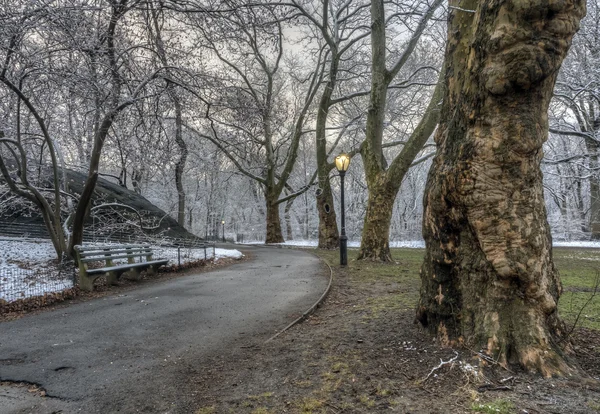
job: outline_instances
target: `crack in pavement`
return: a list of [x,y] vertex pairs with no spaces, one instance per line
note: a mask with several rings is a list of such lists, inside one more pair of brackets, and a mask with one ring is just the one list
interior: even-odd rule
[[10,379],[0,378],[0,386],[5,386],[19,388],[27,388],[27,391],[31,394],[39,396],[37,397],[55,399],[61,401],[72,401],[70,399],[54,395],[49,394],[42,384],[30,381],[24,380],[16,380]]

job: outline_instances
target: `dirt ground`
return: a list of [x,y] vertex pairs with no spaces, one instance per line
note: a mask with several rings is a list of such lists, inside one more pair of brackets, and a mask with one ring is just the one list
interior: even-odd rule
[[395,300],[405,287],[389,278],[363,283],[334,265],[334,281],[331,293],[319,309],[307,320],[267,343],[263,340],[246,343],[200,363],[182,380],[183,394],[199,396],[185,405],[198,414],[223,413],[374,413],[378,412],[429,413],[600,413],[600,332],[582,329],[576,330],[574,337],[577,362],[588,375],[582,379],[566,378],[544,379],[521,372],[509,371],[481,359],[476,353],[463,349],[442,348],[414,322],[414,307]]

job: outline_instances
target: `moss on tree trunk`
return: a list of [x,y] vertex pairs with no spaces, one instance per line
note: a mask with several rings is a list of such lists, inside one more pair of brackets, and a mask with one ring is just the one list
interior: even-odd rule
[[504,365],[515,363],[546,376],[569,373],[572,369],[565,361],[563,351],[556,343],[563,333],[557,311],[557,302],[561,292],[560,279],[552,261],[550,232],[546,217],[540,167],[542,148],[548,133],[547,111],[557,73],[585,9],[584,1],[549,2],[538,0],[501,2],[468,0],[453,5],[461,7],[451,10],[448,34],[446,84],[447,88],[439,126],[436,135],[437,153],[430,171],[425,192],[424,233],[427,249],[421,274],[422,285],[417,317],[421,323],[447,343],[463,343],[476,350],[482,350]]

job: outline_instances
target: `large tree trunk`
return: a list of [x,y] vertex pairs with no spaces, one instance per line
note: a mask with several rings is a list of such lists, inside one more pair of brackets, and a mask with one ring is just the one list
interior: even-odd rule
[[387,185],[387,174],[381,172],[369,187],[369,197],[364,222],[360,250],[357,260],[369,260],[387,262],[392,260],[389,245],[389,234],[394,202],[397,194],[397,187]]
[[459,2],[452,0],[448,33],[446,84],[447,89],[436,139],[438,150],[429,174],[425,193],[424,232],[426,255],[421,274],[422,285],[416,318],[447,343],[463,343],[476,350],[482,350],[504,365],[514,363],[547,376],[570,372],[556,341],[563,334],[557,312],[557,302],[561,292],[560,279],[552,261],[550,233],[546,218],[540,167],[542,148],[548,132],[547,111],[557,73],[585,9],[584,1],[549,2],[538,0],[498,2],[492,0]]
[[325,249],[334,249],[339,247],[339,235],[333,198],[333,197],[328,176],[325,181],[322,182],[320,195],[316,197],[317,208],[319,216],[318,241],[318,248]]
[[291,199],[286,202],[284,213],[284,217],[286,228],[286,232],[287,240],[293,240],[293,232],[291,220],[291,213],[290,213],[293,203],[294,199]]
[[327,159],[327,135],[326,126],[329,112],[331,105],[331,97],[336,84],[339,60],[339,56],[335,50],[329,70],[329,79],[320,101],[317,114],[316,127],[316,149],[317,169],[319,189],[316,199],[317,208],[319,216],[318,237],[318,247],[322,249],[334,249],[339,247],[339,235],[333,197],[329,175],[332,168]]
[[266,238],[265,243],[283,243],[284,239],[282,233],[279,210],[279,205],[277,202],[277,197],[266,197]]

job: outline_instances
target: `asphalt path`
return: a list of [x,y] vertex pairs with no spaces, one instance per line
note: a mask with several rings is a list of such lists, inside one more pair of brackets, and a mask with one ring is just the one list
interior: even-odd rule
[[88,413],[185,412],[180,403],[191,397],[181,395],[186,370],[229,347],[240,346],[249,341],[266,340],[308,309],[323,294],[328,282],[328,273],[322,263],[312,254],[294,250],[260,247],[241,248],[251,259],[215,271],[182,277],[147,285],[119,294],[77,304],[7,322],[0,323],[0,381],[12,381],[36,384],[43,388],[48,396],[43,398],[12,386],[0,386],[0,414],[21,413],[83,412]]

